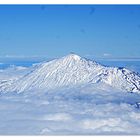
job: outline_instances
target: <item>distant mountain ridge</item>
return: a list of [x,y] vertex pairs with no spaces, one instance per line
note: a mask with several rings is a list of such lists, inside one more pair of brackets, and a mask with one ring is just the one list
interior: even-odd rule
[[122,90],[128,92],[135,92],[140,93],[140,75],[125,68],[109,67],[108,67],[101,65],[94,61],[89,60],[85,58],[83,58],[73,53],[59,59],[55,59],[51,61],[47,62],[40,63],[32,67],[32,71],[20,78],[12,81],[3,81],[5,82],[0,81],[0,91],[3,92],[15,92],[19,93],[32,90],[35,89],[43,89],[47,90],[70,86],[70,87],[83,84],[93,83],[97,83],[101,82],[120,90]]

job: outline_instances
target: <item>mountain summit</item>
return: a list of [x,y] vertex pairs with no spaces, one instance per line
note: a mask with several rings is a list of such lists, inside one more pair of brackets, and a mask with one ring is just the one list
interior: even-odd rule
[[18,79],[11,82],[7,81],[4,83],[0,84],[0,90],[3,92],[18,92],[18,93],[27,91],[31,90],[35,90],[42,89],[47,91],[48,90],[60,88],[65,87],[70,87],[93,83],[91,84],[98,83],[104,83],[113,87],[117,89],[129,92],[135,92],[140,93],[140,76],[134,72],[124,68],[110,67],[106,67],[99,64],[94,61],[88,60],[77,55],[72,53],[59,59],[56,59],[51,61],[38,64],[32,68],[33,70],[29,72],[29,73]]
[[76,60],[78,61],[82,58],[80,56],[73,53],[70,54],[66,56],[62,58],[65,58],[63,59]]

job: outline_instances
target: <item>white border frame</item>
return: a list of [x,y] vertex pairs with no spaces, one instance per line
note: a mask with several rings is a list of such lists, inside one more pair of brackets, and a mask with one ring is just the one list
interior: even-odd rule
[[140,0],[0,0],[0,4],[140,4]]

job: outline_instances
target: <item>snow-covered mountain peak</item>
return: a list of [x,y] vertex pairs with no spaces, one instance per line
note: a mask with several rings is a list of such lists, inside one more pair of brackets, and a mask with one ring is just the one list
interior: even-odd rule
[[81,57],[79,55],[72,53],[71,53],[63,57],[62,58],[62,59],[68,62],[69,60],[69,62],[72,61],[77,61],[81,60]]
[[10,91],[22,92],[30,90],[43,89],[47,90],[54,89],[62,87],[71,86],[69,87],[77,86],[85,84],[103,83],[113,87],[119,89],[131,92],[140,92],[140,76],[137,74],[133,72],[123,68],[122,69],[115,67],[117,68],[111,67],[107,67],[99,64],[94,61],[83,58],[75,54],[70,54],[61,58],[57,59],[47,62],[41,63],[33,67],[31,71],[27,74],[17,80],[10,82],[8,81],[3,83],[2,81],[0,84],[0,91],[5,91],[12,92]]

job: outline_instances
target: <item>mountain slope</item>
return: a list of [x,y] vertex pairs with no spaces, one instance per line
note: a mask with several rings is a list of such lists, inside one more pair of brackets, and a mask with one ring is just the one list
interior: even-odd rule
[[140,76],[137,74],[124,68],[120,68],[106,67],[99,64],[93,61],[82,58],[80,56],[73,54],[71,54],[64,57],[47,62],[41,63],[35,66],[34,67],[32,71],[20,78],[16,80],[9,83],[9,81],[5,82],[4,84],[0,84],[0,90],[3,92],[23,92],[31,90],[42,89],[46,90],[55,89],[68,86],[70,87],[79,85],[84,84],[93,83],[97,83],[101,82],[111,86],[120,90],[122,90],[130,92],[140,92]]

